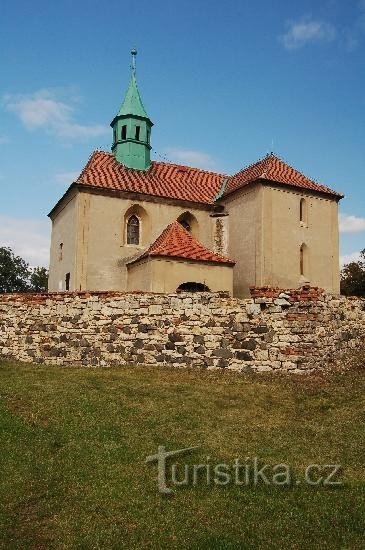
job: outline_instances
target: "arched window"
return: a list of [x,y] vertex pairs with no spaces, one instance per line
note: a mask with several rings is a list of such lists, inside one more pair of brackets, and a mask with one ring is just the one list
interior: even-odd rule
[[140,222],[137,216],[135,215],[131,215],[133,216],[130,216],[127,222],[127,244],[132,245],[138,245],[140,242]]
[[198,224],[198,223],[195,217],[189,212],[185,212],[179,216],[177,220],[187,231],[197,236]]
[[306,224],[307,222],[307,214],[306,207],[307,209],[306,200],[303,198],[301,198],[300,201],[300,221],[302,224]]

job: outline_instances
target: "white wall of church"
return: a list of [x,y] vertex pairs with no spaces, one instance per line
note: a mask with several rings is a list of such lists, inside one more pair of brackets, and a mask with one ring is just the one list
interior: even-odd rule
[[249,286],[254,285],[260,286],[262,282],[261,275],[262,249],[262,226],[261,222],[262,194],[261,186],[257,185],[249,188],[240,190],[223,201],[229,214],[228,223],[229,228],[228,249],[228,256],[236,261],[233,273],[233,290],[234,296],[241,297],[246,297],[250,295]]
[[[139,201],[96,194],[81,193],[80,202],[88,203],[85,208],[80,214],[78,232],[80,236],[79,241],[78,266],[78,282],[82,289],[93,290],[127,290],[127,272],[126,263],[141,254],[162,232],[166,227],[186,211],[190,212],[196,219],[192,232],[199,240],[209,248],[213,248],[213,221],[206,210],[202,210],[198,208],[188,208],[173,204],[164,203],[157,199],[153,201]],[[133,213],[139,217],[141,222],[141,245],[127,245],[125,227],[128,216]],[[86,267],[82,270],[84,274],[81,278],[81,263]]]
[[52,224],[52,232],[50,256],[49,291],[66,291],[66,275],[70,273],[70,290],[77,290],[75,275],[76,257],[76,246],[77,232],[76,228],[77,212],[77,195],[73,195],[60,209]]
[[149,291],[161,293],[174,293],[181,284],[192,282],[204,284],[211,292],[225,291],[232,294],[233,286],[233,270],[231,266],[209,264],[202,262],[189,262],[181,260],[162,258],[150,258],[143,262],[134,264],[128,268],[128,290],[136,290]]
[[[329,292],[339,293],[339,257],[338,204],[335,200],[312,194],[302,190],[294,191],[272,186],[264,186],[263,214],[264,233],[263,248],[263,283],[284,288],[294,288],[308,281],[314,286],[318,286]],[[304,250],[302,266],[301,263],[301,246]],[[303,220],[300,219],[301,200],[303,210],[302,214]]]

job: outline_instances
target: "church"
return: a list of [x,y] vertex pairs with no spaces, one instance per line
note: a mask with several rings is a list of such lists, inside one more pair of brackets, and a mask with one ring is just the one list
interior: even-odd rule
[[339,249],[338,204],[343,195],[307,177],[272,153],[232,175],[221,174],[188,166],[151,160],[152,122],[143,104],[137,84],[135,66],[136,50],[132,50],[132,64],[128,88],[122,105],[111,123],[113,140],[110,152],[94,151],[82,171],[51,211],[52,229],[49,283],[49,291],[138,291],[164,293],[187,291],[224,291],[236,297],[248,297],[250,286],[273,286],[283,288],[296,288],[308,283],[332,293],[339,293]]

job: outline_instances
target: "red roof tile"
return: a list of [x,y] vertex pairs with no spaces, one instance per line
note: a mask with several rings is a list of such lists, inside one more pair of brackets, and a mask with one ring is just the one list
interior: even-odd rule
[[75,183],[87,185],[99,188],[133,192],[157,196],[208,204],[212,203],[215,197],[221,188],[224,176],[220,174],[199,169],[179,165],[153,161],[149,170],[141,171],[128,168],[117,162],[112,154],[101,151],[95,151]]
[[167,227],[164,230],[154,243],[152,243],[147,251],[138,258],[129,262],[129,265],[139,261],[144,258],[151,257],[168,257],[192,260],[203,262],[211,262],[223,264],[234,265],[235,261],[215,253],[207,248],[194,237],[179,223],[175,221]]
[[226,188],[223,197],[257,180],[266,180],[278,183],[319,192],[342,198],[342,195],[308,178],[294,168],[287,164],[275,155],[272,154],[242,170],[233,176],[229,177],[226,184]]
[[229,177],[216,173],[180,165],[153,161],[149,170],[145,171],[134,170],[126,167],[116,161],[113,154],[101,151],[95,151],[76,181],[80,185],[86,185],[101,189],[106,189],[137,193],[210,205],[225,186],[223,197],[257,180],[265,180],[327,194],[340,199],[342,195],[310,179],[272,154]]

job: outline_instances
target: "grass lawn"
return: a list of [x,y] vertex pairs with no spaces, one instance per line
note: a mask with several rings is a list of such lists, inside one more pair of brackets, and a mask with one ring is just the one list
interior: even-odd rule
[[[339,548],[346,549],[365,548],[365,371],[354,371],[327,377],[248,375],[180,369],[152,368],[89,369],[36,366],[2,362],[0,366],[0,503],[0,543],[3,548],[191,548],[196,549]],[[165,445],[168,450],[196,446],[200,448],[179,460],[181,465],[205,462],[208,455],[212,464],[256,457],[269,464],[284,463],[291,465],[298,477],[308,464],[343,464],[341,487],[317,487],[293,484],[285,487],[265,486],[208,486],[201,481],[197,486],[177,487],[173,496],[167,497],[157,493],[157,466],[144,464],[146,456],[157,452],[158,445]]]

